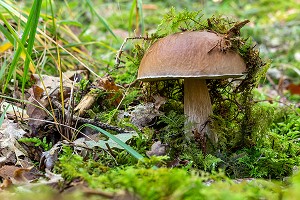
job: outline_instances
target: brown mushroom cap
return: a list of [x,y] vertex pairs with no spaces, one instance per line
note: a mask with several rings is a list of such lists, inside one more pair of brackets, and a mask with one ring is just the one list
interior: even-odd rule
[[138,73],[138,79],[145,81],[150,81],[167,79],[186,78],[199,78],[206,79],[225,78],[242,76],[246,69],[246,65],[242,57],[238,53],[231,51],[221,52],[219,46],[222,41],[220,36],[212,32],[202,31],[189,31],[185,32],[173,34],[158,40],[149,48],[142,59]]

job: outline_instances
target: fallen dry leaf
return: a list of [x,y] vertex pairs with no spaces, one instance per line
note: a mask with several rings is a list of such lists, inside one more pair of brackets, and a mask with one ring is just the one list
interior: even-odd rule
[[34,120],[30,119],[28,123],[28,125],[32,128],[32,132],[35,134],[39,126],[40,126],[46,122],[40,121],[39,120],[43,120],[49,115],[40,107],[44,107],[48,106],[48,101],[44,100],[41,100],[42,95],[44,91],[42,88],[36,85],[33,85],[32,88],[29,89],[28,92],[30,95],[31,96],[27,100],[33,104],[27,104],[26,109],[27,113],[30,118],[37,119],[37,120]]
[[105,77],[97,79],[94,84],[95,84],[95,86],[103,90],[108,91],[118,91],[119,89],[119,87],[118,87],[110,76],[105,76]]
[[[116,85],[111,77],[107,76],[106,76],[102,78],[99,78],[93,83],[94,87],[100,89],[104,91],[110,92],[110,93],[107,97],[107,99],[112,99],[116,93],[117,92],[119,92],[120,88]],[[75,107],[74,111],[79,113],[77,114],[80,116],[81,116],[94,104],[97,98],[98,94],[96,93],[93,90],[91,91],[81,99],[80,103]],[[120,102],[122,98],[122,95],[119,95],[121,96],[117,98],[112,102],[111,103],[112,105],[117,106]]]
[[21,128],[20,128],[18,124],[13,122],[12,120],[9,120],[5,119],[0,128],[0,157],[1,163],[0,161],[0,166],[5,164],[6,163],[16,163],[19,157],[21,156],[25,156],[27,155],[25,150],[21,147],[17,140],[23,137],[26,132]]
[[167,100],[168,99],[159,95],[157,95],[153,96],[153,97],[155,101],[154,103],[156,111],[157,109],[158,111],[160,107],[166,103]]
[[67,79],[75,81],[74,80],[76,76],[77,81],[78,83],[78,79],[79,80],[83,79],[81,78],[88,79],[89,73],[89,71],[87,70],[68,70],[65,72],[63,72],[63,77]]
[[0,177],[4,178],[5,179],[12,178],[15,170],[19,169],[19,167],[11,165],[5,165],[1,167],[0,170]]
[[[39,76],[40,75],[35,74],[32,76],[35,81],[36,81],[36,85],[44,90],[46,89],[44,95],[48,94],[49,96],[53,96],[57,97],[59,93],[59,89],[61,84],[60,79],[59,77],[50,76],[46,75],[41,75],[42,81]],[[69,91],[73,86],[73,81],[66,77],[63,77],[62,83],[65,91]],[[45,89],[44,87],[45,85]]]
[[5,165],[0,168],[0,177],[11,180],[11,182],[15,185],[27,184],[36,179],[40,176],[38,173],[38,175],[32,171],[33,167],[24,168],[15,166],[13,165]]
[[51,172],[50,170],[46,169],[45,170],[45,178],[46,176],[48,180],[46,181],[42,181],[42,183],[47,183],[49,184],[58,183],[64,180],[61,175],[62,174],[56,174]]
[[296,95],[294,94],[299,95],[300,95],[300,84],[297,85],[292,83],[287,86],[287,89],[291,94]]
[[45,152],[43,152],[40,160],[40,164],[39,168],[41,169],[45,169],[52,170],[55,164],[58,159],[58,155],[59,151],[61,148],[61,142],[58,142],[49,150]]
[[30,116],[28,116],[26,110],[23,109],[17,106],[7,102],[3,101],[2,103],[1,101],[0,108],[0,112],[3,113],[4,113],[5,109],[6,111],[6,115],[7,115],[9,119],[26,119]]
[[24,173],[25,173],[29,172],[32,168],[32,167],[30,168],[20,168],[15,170],[13,174],[13,178],[16,182],[21,183],[29,183],[29,179],[28,181],[27,179],[24,175]]

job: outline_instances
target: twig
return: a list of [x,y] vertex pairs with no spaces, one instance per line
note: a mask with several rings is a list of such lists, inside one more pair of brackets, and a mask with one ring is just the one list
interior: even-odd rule
[[128,84],[124,84],[123,88],[124,87],[125,88],[129,88],[136,84],[138,81],[137,79],[132,82]]
[[[84,118],[74,115],[73,116],[73,121],[78,121],[76,122],[84,124],[87,123],[97,126],[101,128],[115,131],[119,133],[123,133],[128,131],[127,130],[114,126],[98,121],[93,120],[95,119],[90,119]],[[60,103],[56,100],[54,100],[53,103],[59,110],[62,110],[62,107]],[[68,111],[66,111],[65,115],[69,115]]]
[[128,132],[127,130],[108,124],[98,121],[96,121],[92,119],[83,118],[75,115],[73,117],[74,120],[78,120],[79,123],[87,123],[100,127],[100,128],[112,130],[117,132],[120,133]]
[[123,51],[123,49],[128,40],[141,40],[139,39],[146,40],[152,40],[152,38],[147,37],[149,36],[144,37],[142,36],[139,36],[135,37],[129,37],[125,38],[116,55],[115,62],[115,66],[113,67],[118,68],[121,62],[121,58]]

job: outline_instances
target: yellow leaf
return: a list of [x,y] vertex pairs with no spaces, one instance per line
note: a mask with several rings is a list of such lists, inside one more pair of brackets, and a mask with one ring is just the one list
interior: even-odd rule
[[0,53],[2,53],[6,51],[11,48],[12,48],[13,45],[9,42],[6,42],[0,46]]
[[[10,42],[6,42],[1,45],[0,46],[0,53],[2,53],[13,47],[13,46]],[[31,71],[33,73],[37,72],[36,71],[33,65],[32,64],[31,62],[29,65],[30,72]],[[26,54],[23,52],[21,53],[21,57],[24,61],[26,57]]]

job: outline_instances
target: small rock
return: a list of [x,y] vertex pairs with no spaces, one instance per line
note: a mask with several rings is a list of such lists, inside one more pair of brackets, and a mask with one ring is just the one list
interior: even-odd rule
[[147,156],[161,156],[166,155],[166,145],[162,144],[161,141],[159,141],[155,142],[151,147],[151,150],[146,152]]

